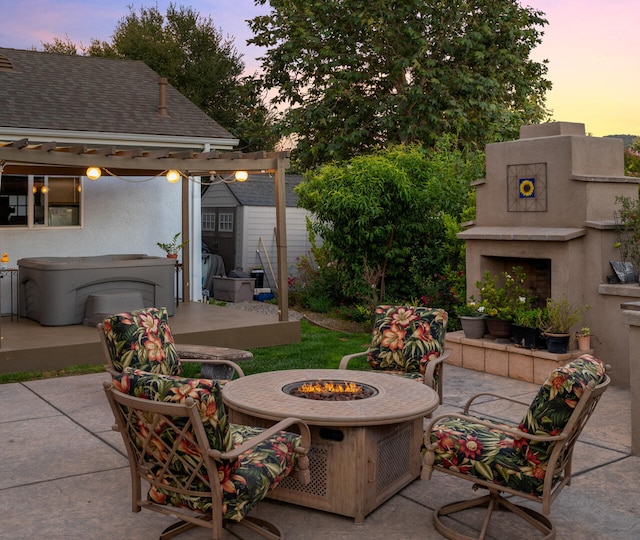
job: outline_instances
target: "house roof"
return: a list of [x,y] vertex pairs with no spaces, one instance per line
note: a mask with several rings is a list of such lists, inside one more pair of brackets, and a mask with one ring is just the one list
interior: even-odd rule
[[166,117],[159,113],[160,77],[142,61],[137,61],[59,54],[4,48],[0,48],[0,130],[8,128],[119,134],[123,133],[153,136],[186,137],[203,137],[211,139],[235,139],[231,134],[170,85],[166,85]]
[[[273,175],[261,174],[251,174],[248,180],[244,182],[234,182],[224,185],[242,206],[275,206],[276,202],[275,185]],[[286,207],[298,207],[298,196],[293,190],[303,179],[302,175],[288,174],[285,176],[286,194]]]

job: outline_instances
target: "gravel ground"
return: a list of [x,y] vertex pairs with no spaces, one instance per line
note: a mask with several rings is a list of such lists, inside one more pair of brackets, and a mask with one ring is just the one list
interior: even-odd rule
[[[351,333],[369,333],[369,329],[363,327],[363,325],[329,316],[324,314],[306,311],[301,312],[295,310],[289,309],[289,320],[298,320],[305,318],[311,323],[321,327],[342,332]],[[278,316],[278,306],[267,302],[249,301],[241,302],[229,302],[225,305],[229,308],[248,311],[252,311],[269,315]]]

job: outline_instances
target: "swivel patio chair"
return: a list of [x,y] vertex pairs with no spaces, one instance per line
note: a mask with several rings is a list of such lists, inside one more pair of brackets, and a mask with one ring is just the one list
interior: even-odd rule
[[372,369],[411,378],[428,385],[438,392],[440,404],[442,402],[444,361],[451,355],[451,349],[445,348],[445,338],[448,315],[445,310],[436,308],[405,306],[378,306],[375,311],[375,318],[372,334],[372,340],[368,350],[344,356],[339,365],[339,369],[348,369],[349,362],[354,358],[366,356]]
[[[179,519],[165,529],[159,538],[170,538],[196,526],[210,528],[213,540],[221,539],[223,528],[242,525],[268,539],[282,538],[281,530],[271,523],[248,515],[284,478],[291,474],[302,484],[307,484],[310,478],[307,452],[310,446],[310,433],[306,424],[295,418],[286,418],[269,429],[229,423],[218,383],[212,380],[184,378],[150,373],[127,368],[104,385],[106,394],[116,420],[115,428],[122,436],[129,460],[132,488],[132,512],[139,512],[143,507]],[[142,495],[141,479],[150,484],[146,497]],[[292,427],[299,433],[284,431]]]
[[[112,376],[116,376],[128,367],[134,368],[153,373],[169,375],[182,375],[182,363],[202,363],[202,376],[216,379],[222,384],[236,376],[244,376],[242,369],[230,359],[219,359],[229,350],[224,348],[187,345],[176,346],[168,321],[167,309],[151,307],[112,315],[96,326],[107,362],[106,369]],[[243,360],[253,357],[248,351],[235,351],[236,356],[241,355]]]
[[[448,504],[434,510],[434,525],[447,539],[472,539],[453,527],[455,520],[441,518],[473,508],[487,506],[487,510],[477,538],[484,539],[488,535],[492,511],[502,509],[512,512],[524,521],[521,525],[535,528],[547,539],[555,538],[556,530],[548,516],[552,503],[565,485],[570,485],[574,445],[597,403],[611,381],[606,373],[610,368],[592,356],[587,354],[553,371],[543,384],[520,423],[512,426],[468,414],[470,407],[479,396],[490,396],[527,406],[526,403],[488,393],[477,394],[470,399],[464,408],[464,414],[446,414],[432,420],[425,433],[424,443],[426,447],[423,464],[422,479],[430,479],[433,469],[473,482],[473,489],[483,488],[489,490],[489,494],[479,498]],[[529,508],[517,505],[505,498],[502,494],[509,494],[540,503],[542,507],[542,514]],[[514,533],[514,537],[530,537],[527,533]],[[465,514],[460,514],[456,518],[459,523]]]

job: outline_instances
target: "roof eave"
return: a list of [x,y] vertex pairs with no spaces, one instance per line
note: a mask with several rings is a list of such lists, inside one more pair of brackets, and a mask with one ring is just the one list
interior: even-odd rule
[[204,151],[215,150],[231,150],[240,143],[238,139],[224,138],[149,134],[122,133],[79,131],[42,129],[30,128],[14,128],[0,126],[0,141],[11,141],[17,139],[25,138],[34,143],[42,143],[50,141],[55,141],[60,144],[85,144],[91,146],[106,146],[110,145],[123,146],[171,148],[200,149]]

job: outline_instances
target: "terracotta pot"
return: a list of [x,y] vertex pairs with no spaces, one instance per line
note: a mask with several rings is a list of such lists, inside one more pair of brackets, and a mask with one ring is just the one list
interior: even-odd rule
[[511,321],[508,321],[490,318],[486,320],[487,329],[490,335],[496,338],[509,339],[511,335],[511,328],[512,324]]
[[461,325],[464,332],[466,338],[475,339],[482,339],[484,336],[486,330],[486,326],[484,317],[460,316]]
[[167,258],[173,259],[177,259],[178,258],[178,254],[166,254]]
[[581,335],[583,336],[578,336],[576,337],[577,345],[578,350],[583,351],[587,351],[591,349],[590,340],[591,342],[591,335]]

